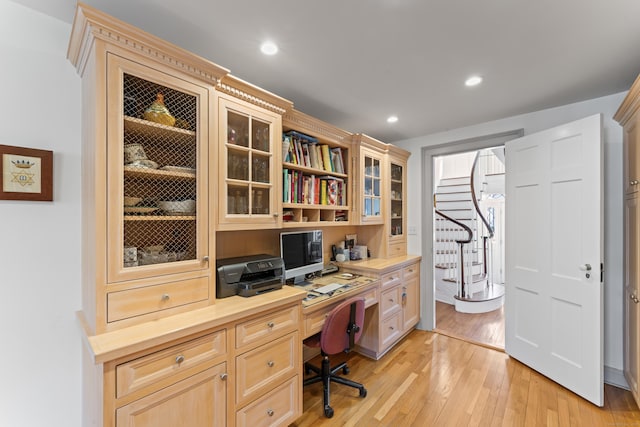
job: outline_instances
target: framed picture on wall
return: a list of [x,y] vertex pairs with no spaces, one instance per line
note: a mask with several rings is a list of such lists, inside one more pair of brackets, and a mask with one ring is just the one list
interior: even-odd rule
[[53,201],[53,152],[51,151],[4,145],[0,145],[0,200]]

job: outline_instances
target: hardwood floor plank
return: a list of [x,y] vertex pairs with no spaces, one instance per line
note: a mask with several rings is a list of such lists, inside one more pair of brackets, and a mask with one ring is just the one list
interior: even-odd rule
[[322,384],[315,384],[304,388],[304,413],[291,427],[332,426],[366,427],[391,426],[395,427],[466,426],[548,426],[571,427],[640,425],[640,412],[629,392],[605,385],[605,407],[599,408],[501,352],[435,333],[415,330],[378,362],[354,353],[335,358],[334,363],[347,359],[351,372],[347,377],[363,383],[368,390],[367,397],[359,398],[357,390],[337,384],[331,384],[331,404],[336,414],[330,419],[323,417]]

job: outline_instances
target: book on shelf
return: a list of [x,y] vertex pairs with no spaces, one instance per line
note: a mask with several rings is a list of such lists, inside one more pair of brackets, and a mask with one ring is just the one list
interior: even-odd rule
[[324,170],[329,172],[333,172],[334,170],[332,163],[331,158],[329,147],[328,145],[321,145],[322,155]]
[[330,205],[341,206],[346,205],[346,187],[343,179],[331,176],[324,176],[320,178],[322,189],[326,189],[326,196],[322,199],[321,204],[326,205]]
[[331,158],[333,163],[334,170],[333,171],[338,173],[343,174],[345,173],[345,169],[344,167],[342,151],[340,147],[335,147],[330,149],[331,154]]

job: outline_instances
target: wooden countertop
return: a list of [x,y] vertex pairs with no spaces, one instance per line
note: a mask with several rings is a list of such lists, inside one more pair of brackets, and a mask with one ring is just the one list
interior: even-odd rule
[[306,291],[289,286],[284,285],[282,289],[247,298],[238,296],[234,296],[218,300],[213,305],[160,319],[97,335],[87,334],[86,324],[83,312],[78,312],[78,316],[85,329],[86,341],[96,364],[102,363],[158,345],[193,334],[216,328],[228,323],[237,321],[252,315],[288,304],[299,302],[306,297]]
[[389,258],[370,258],[366,260],[355,261],[351,261],[339,264],[341,270],[349,271],[350,270],[364,272],[370,272],[378,274],[383,274],[389,271],[407,266],[421,261],[421,256],[415,255],[405,255]]

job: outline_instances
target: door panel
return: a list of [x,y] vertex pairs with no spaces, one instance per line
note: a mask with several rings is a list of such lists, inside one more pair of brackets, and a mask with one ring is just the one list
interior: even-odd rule
[[506,197],[507,256],[506,297],[506,349],[507,353],[599,406],[603,405],[602,290],[600,279],[600,264],[602,260],[602,170],[601,117],[597,115],[507,142],[506,147],[507,192]]

